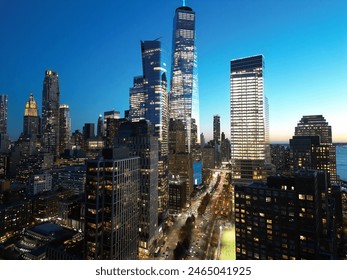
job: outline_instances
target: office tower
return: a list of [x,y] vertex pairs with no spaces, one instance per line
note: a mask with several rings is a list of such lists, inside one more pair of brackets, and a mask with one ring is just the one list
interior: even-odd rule
[[[176,9],[174,20],[173,35],[173,42],[171,76],[170,105],[170,118],[180,120],[184,123],[186,131],[186,141],[187,151],[191,152],[191,146],[195,146],[191,134],[192,121],[195,121],[197,132],[197,137],[200,137],[199,118],[199,106],[198,85],[197,62],[197,55],[195,41],[195,12],[189,7],[183,6]],[[195,139],[199,142],[199,139]]]
[[116,138],[118,128],[120,124],[126,121],[124,118],[120,119],[120,112],[115,110],[110,111],[104,112],[104,127],[105,143],[106,147],[110,147],[109,148],[113,147],[113,140],[115,136]]
[[71,139],[71,143],[73,147],[73,149],[81,149],[83,145],[83,133],[82,133],[78,130],[74,130],[76,131],[72,133]]
[[40,119],[39,118],[39,113],[37,104],[35,100],[34,99],[33,94],[30,94],[29,100],[26,102],[25,107],[24,115],[23,132],[24,136],[29,137],[35,137],[40,133],[39,126]]
[[150,121],[154,129],[154,135],[159,139],[159,156],[158,169],[159,175],[158,184],[159,200],[158,209],[160,221],[164,220],[167,214],[168,206],[168,141],[168,94],[167,89],[166,66],[165,62],[163,60],[163,52],[161,46],[161,42],[158,40],[153,40],[149,41],[142,41],[141,44],[142,59],[143,75],[143,85],[146,101],[145,119]]
[[104,126],[102,116],[103,115],[99,115],[97,125],[97,137],[101,139],[104,137]]
[[211,169],[215,168],[216,156],[215,149],[216,148],[209,144],[202,149],[202,158],[203,168],[206,169]]
[[[316,157],[316,164],[311,163],[305,167],[312,168],[320,170],[326,170],[330,176],[331,183],[335,184],[337,183],[336,168],[336,149],[332,142],[332,131],[331,127],[322,115],[310,115],[308,116],[303,116],[297,125],[295,129],[295,136],[319,136],[318,143],[315,144],[316,148],[316,153],[320,154],[325,153],[325,156],[320,156]],[[300,166],[296,164],[292,167],[296,169],[301,167]],[[292,160],[296,161],[295,156]],[[292,152],[292,156],[294,156],[293,151]]]
[[0,134],[7,134],[7,123],[8,105],[8,96],[6,95],[0,95]]
[[[235,185],[235,218],[236,240],[236,259],[336,259],[336,232],[332,223],[329,231],[331,235],[328,241],[324,239],[323,212],[320,193],[323,189],[328,197],[326,173],[321,171],[300,171],[293,177],[269,176],[267,184],[259,182],[245,186]],[[332,214],[328,219],[335,219]],[[330,246],[323,246],[327,241]]]
[[85,123],[84,127],[83,128],[83,140],[86,141],[89,139],[91,139],[95,138],[95,124],[93,123]]
[[192,154],[187,152],[186,147],[186,130],[183,121],[170,119],[169,126],[169,171],[171,175],[175,177],[179,177],[185,187],[186,193],[185,195],[187,203],[190,203],[190,196],[193,190],[193,165]]
[[107,128],[107,124],[108,120],[119,119],[120,119],[120,112],[115,110],[110,110],[112,111],[108,111],[104,112],[104,129],[106,130]]
[[249,182],[255,180],[264,180],[266,176],[263,171],[264,164],[270,159],[268,135],[267,104],[263,89],[263,74],[264,64],[262,55],[259,55],[250,57],[232,60],[231,63],[231,95],[230,99],[231,125],[231,154],[233,179],[237,181]]
[[48,152],[55,156],[59,155],[58,154],[59,148],[59,116],[60,96],[58,76],[58,73],[50,70],[46,70],[43,84],[42,109],[42,125],[43,147],[45,152]]
[[231,149],[230,140],[226,138],[225,139],[225,134],[226,133],[222,132],[221,137],[221,161],[224,162],[228,162],[230,161]]
[[200,136],[200,148],[202,148],[206,145],[206,141],[203,133],[201,133]]
[[169,214],[174,215],[176,215],[182,213],[186,207],[187,200],[186,199],[186,182],[182,181],[180,177],[178,176],[170,175],[169,180]]
[[138,207],[139,191],[140,187],[139,182],[139,157],[130,157],[121,151],[114,151],[106,150],[103,157],[93,160],[87,160],[87,170],[85,192],[85,251],[86,259],[105,260],[124,260],[137,259],[138,231]]
[[153,126],[147,120],[142,120],[138,122],[125,122],[121,124],[118,131],[118,136],[115,138],[114,147],[127,147],[131,155],[139,157],[140,179],[140,193],[138,205],[139,207],[139,222],[138,229],[139,237],[138,254],[140,259],[147,259],[154,253],[159,232],[158,221],[158,159],[159,153],[158,140],[157,136],[153,136]]
[[145,92],[144,85],[143,76],[135,76],[133,80],[133,86],[130,90],[129,102],[130,104],[129,117],[131,121],[136,122],[142,119],[145,119],[147,94]]
[[59,127],[60,131],[59,132],[59,154],[64,153],[64,151],[70,149],[71,145],[70,143],[71,137],[70,135],[71,131],[71,123],[69,106],[66,104],[61,104],[59,110],[60,110],[59,115]]
[[219,115],[215,115],[214,117],[213,115],[213,139],[215,143],[216,144],[220,144],[220,135],[221,137],[220,130],[220,117]]

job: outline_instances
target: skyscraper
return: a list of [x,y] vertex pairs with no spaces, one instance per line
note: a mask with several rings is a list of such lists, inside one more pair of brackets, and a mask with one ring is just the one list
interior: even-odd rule
[[238,181],[264,180],[265,176],[263,173],[263,165],[270,159],[269,150],[269,145],[267,111],[267,101],[264,95],[263,82],[263,72],[264,64],[262,55],[259,55],[250,57],[232,60],[231,63],[231,95],[230,99],[231,125],[231,154],[233,173],[233,178]]
[[218,115],[214,115],[213,118],[213,139],[215,144],[220,144],[220,135],[221,137],[220,130],[220,116]]
[[30,94],[29,100],[26,102],[25,107],[24,115],[23,132],[24,135],[29,137],[36,136],[40,133],[39,126],[39,113],[37,104],[35,100],[34,99],[33,94]]
[[46,70],[43,84],[42,101],[42,123],[43,145],[44,151],[50,153],[55,156],[59,155],[58,154],[59,148],[59,116],[60,96],[58,76],[58,73],[50,70]]
[[183,6],[176,9],[174,20],[173,35],[173,43],[171,75],[170,108],[170,118],[180,120],[184,123],[186,130],[186,141],[187,151],[190,152],[192,144],[194,145],[191,133],[192,122],[195,121],[197,128],[197,141],[200,142],[198,138],[200,136],[199,121],[199,106],[198,85],[197,62],[197,55],[195,41],[195,12],[189,7]]
[[8,105],[8,96],[6,95],[0,95],[0,134],[7,134],[7,123]]
[[135,76],[133,80],[133,86],[130,90],[129,102],[130,104],[129,117],[131,121],[135,122],[145,118],[146,110],[146,105],[147,95],[144,90],[144,85],[143,76]]
[[60,128],[59,135],[59,153],[63,153],[65,149],[70,149],[71,135],[70,137],[71,131],[71,123],[69,106],[66,104],[62,104],[61,106],[60,104],[59,123],[59,130]]
[[[85,254],[87,259],[104,260],[124,260],[137,259],[138,225],[139,172],[139,157],[130,157],[121,151],[114,152],[109,149],[103,153],[104,157],[94,160],[87,160],[87,176],[85,188]],[[119,158],[114,158],[117,154]]]
[[168,97],[166,71],[166,65],[163,59],[161,44],[160,40],[154,40],[150,41],[142,41],[141,44],[142,57],[143,77],[143,86],[145,97],[146,108],[145,113],[145,119],[150,121],[154,128],[154,135],[159,139],[159,155],[158,168],[159,176],[158,185],[159,203],[158,209],[160,220],[163,220],[168,211],[168,116]]
[[[336,166],[336,149],[332,142],[332,131],[331,127],[322,115],[311,115],[307,116],[303,116],[295,129],[295,136],[291,141],[291,156],[293,160],[293,164],[292,168],[296,169],[309,168],[320,170],[326,170],[328,173],[332,183],[337,183]],[[307,139],[315,136],[318,138],[314,143],[310,144],[302,154],[302,157],[298,154],[294,144],[303,138]],[[301,150],[304,148],[301,144]],[[301,161],[301,167],[299,164]]]
[[97,137],[101,139],[104,137],[104,126],[103,121],[101,113],[98,118],[97,127]]
[[139,208],[139,236],[138,253],[140,259],[148,259],[155,249],[159,231],[158,220],[158,158],[159,154],[158,149],[158,138],[153,135],[153,127],[148,121],[142,120],[138,122],[126,122],[120,125],[117,138],[115,136],[115,147],[127,147],[131,155],[140,157],[140,185]]

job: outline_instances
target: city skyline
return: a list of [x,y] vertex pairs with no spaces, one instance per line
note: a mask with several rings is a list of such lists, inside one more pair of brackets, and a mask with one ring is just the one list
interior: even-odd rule
[[[347,84],[343,66],[347,59],[345,50],[347,45],[345,25],[347,21],[344,16],[347,9],[345,1],[335,1],[334,6],[328,3],[291,1],[274,2],[269,0],[259,3],[219,0],[218,5],[192,0],[186,4],[194,9],[197,16],[196,22],[199,72],[199,86],[201,121],[201,130],[207,139],[212,139],[213,125],[212,116],[218,113],[221,117],[221,130],[230,138],[229,121],[229,62],[233,59],[261,54],[265,55],[265,94],[269,97],[270,120],[270,142],[288,142],[302,115],[324,115],[332,127],[334,142],[347,142],[344,122],[347,118],[344,108]],[[131,1],[119,3],[105,1],[102,6],[89,1],[70,3],[64,0],[57,4],[42,2],[21,4],[21,9],[16,9],[16,1],[0,4],[4,28],[0,29],[1,46],[0,93],[8,96],[8,130],[12,140],[16,140],[21,132],[23,117],[23,107],[32,91],[42,113],[42,75],[47,68],[58,72],[61,102],[69,105],[73,130],[82,128],[84,123],[96,122],[100,113],[114,109],[122,112],[129,109],[128,94],[134,75],[141,74],[141,61],[137,46],[141,40],[161,38],[167,57],[166,61],[170,64],[172,22],[175,10],[183,2],[166,0],[164,5],[159,1]],[[54,15],[45,12],[54,8]],[[127,13],[131,13],[133,21],[128,19]]]

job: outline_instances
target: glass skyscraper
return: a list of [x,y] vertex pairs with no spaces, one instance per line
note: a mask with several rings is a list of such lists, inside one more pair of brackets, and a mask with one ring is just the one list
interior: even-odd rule
[[137,122],[143,119],[150,121],[154,129],[154,136],[158,137],[159,145],[158,170],[158,205],[159,221],[163,220],[167,214],[168,192],[168,119],[169,118],[168,105],[167,79],[166,72],[166,65],[163,59],[163,52],[161,47],[161,43],[158,39],[154,40],[141,41],[142,65],[143,71],[143,75],[134,77],[134,84],[130,91],[130,108],[129,117],[132,122]]
[[60,96],[58,76],[58,73],[50,70],[46,70],[43,84],[42,101],[42,123],[43,145],[44,151],[56,156],[58,155],[59,147],[59,118]]
[[232,60],[231,63],[231,101],[230,105],[231,121],[231,157],[233,165],[233,178],[238,181],[264,180],[263,169],[264,165],[270,157],[269,152],[268,119],[268,109],[267,100],[264,95],[263,80],[263,74],[264,64],[262,55],[258,55],[250,57]]
[[[198,138],[200,134],[199,123],[199,106],[198,85],[197,62],[197,58],[195,40],[195,12],[189,7],[183,6],[176,9],[174,20],[173,35],[173,43],[171,77],[170,106],[170,118],[183,121],[186,129],[186,139],[187,151],[190,152],[191,146],[195,140],[200,142]],[[197,127],[197,139],[192,136],[192,121],[194,120]]]

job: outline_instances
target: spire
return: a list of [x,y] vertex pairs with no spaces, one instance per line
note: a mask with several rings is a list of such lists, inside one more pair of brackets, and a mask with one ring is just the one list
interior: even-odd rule
[[183,0],[183,6],[186,6],[186,0]]

